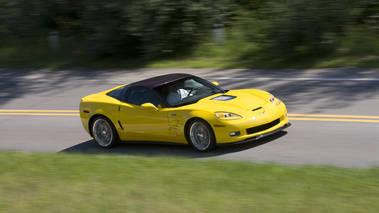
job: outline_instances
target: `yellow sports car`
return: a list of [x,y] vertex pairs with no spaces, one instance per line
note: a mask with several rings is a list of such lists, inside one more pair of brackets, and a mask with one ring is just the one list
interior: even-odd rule
[[110,148],[122,141],[132,141],[165,142],[189,144],[198,151],[205,152],[214,149],[217,145],[248,142],[276,133],[290,126],[285,104],[268,92],[254,89],[224,90],[218,86],[217,82],[209,82],[201,78],[187,74],[170,74],[151,78],[130,84],[124,85],[102,92],[84,97],[80,103],[80,117],[85,130],[94,138],[98,145],[104,148]]

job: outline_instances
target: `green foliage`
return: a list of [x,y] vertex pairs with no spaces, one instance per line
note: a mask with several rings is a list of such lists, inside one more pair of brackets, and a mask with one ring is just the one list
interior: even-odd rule
[[[42,36],[46,36],[49,31],[58,31],[63,35],[72,35],[78,32],[79,25],[80,20],[79,16],[80,10],[80,1],[70,0],[59,1],[39,0],[30,1],[28,0],[0,0],[0,38],[2,41],[13,42],[20,44],[26,44],[37,39],[38,40]],[[4,45],[4,43],[0,43],[0,45]]]
[[293,1],[266,1],[263,5],[257,12],[259,16],[251,18],[251,23],[256,23],[258,19],[267,21],[262,28],[263,35],[257,40],[255,35],[252,35],[253,41],[258,41],[264,44],[270,51],[283,56],[294,54],[312,53],[313,54],[322,53],[335,50],[338,43],[338,37],[342,36],[345,28],[351,21],[352,17],[349,10],[353,4],[345,0],[297,0]]
[[90,43],[93,50],[102,55],[110,55],[119,54],[131,57],[140,57],[150,59],[165,55],[176,56],[181,53],[190,51],[194,45],[198,44],[198,40],[210,29],[215,21],[220,18],[221,10],[226,9],[220,1],[216,6],[211,1],[197,0],[148,0],[128,1],[127,5],[124,0],[105,1],[85,1],[84,20],[84,29],[86,32],[86,38]]
[[[360,1],[344,0],[223,0],[216,1],[208,0],[69,0],[0,0],[0,48],[10,48],[34,45],[42,40],[46,42],[50,32],[58,32],[62,39],[72,39],[76,50],[90,58],[113,58],[127,60],[139,60],[144,62],[151,62],[157,59],[171,60],[186,57],[205,57],[205,61],[209,59],[233,61],[234,60],[251,62],[268,60],[280,62],[298,59],[320,58],[329,55],[377,55],[377,39],[379,32],[379,3],[375,0],[364,0]],[[225,41],[217,44],[211,39],[215,24],[224,24]],[[48,43],[41,48],[48,48]]]
[[35,19],[31,18],[32,15],[30,14],[33,9],[31,4],[25,0],[16,0],[12,1],[4,0],[0,0],[0,36],[1,40],[6,41],[11,41],[20,40],[29,36],[35,36],[36,31],[35,30],[37,23]]

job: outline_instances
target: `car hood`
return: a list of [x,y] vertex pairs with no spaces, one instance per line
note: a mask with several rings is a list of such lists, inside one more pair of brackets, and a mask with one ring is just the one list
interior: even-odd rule
[[203,99],[198,102],[201,108],[207,109],[213,111],[225,111],[229,112],[238,113],[255,109],[260,107],[267,103],[268,99],[265,100],[257,96],[245,91],[231,90],[224,94],[217,94]]

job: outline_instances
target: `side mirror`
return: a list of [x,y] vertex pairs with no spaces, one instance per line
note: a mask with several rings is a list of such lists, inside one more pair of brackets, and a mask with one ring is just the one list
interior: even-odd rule
[[158,110],[158,108],[156,106],[151,103],[145,103],[140,106],[143,108],[150,109],[155,112],[159,111]]
[[219,86],[219,83],[215,81],[211,83],[215,84],[213,85]]

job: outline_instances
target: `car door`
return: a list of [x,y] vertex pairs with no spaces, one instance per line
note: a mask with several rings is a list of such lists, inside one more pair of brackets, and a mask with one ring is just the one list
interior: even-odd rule
[[[161,108],[159,100],[152,91],[146,88],[136,87],[138,88],[131,88],[128,93],[127,99],[125,104],[120,105],[119,116],[120,124],[124,130],[127,139],[145,140],[152,141],[170,141],[170,132],[167,113],[167,108]],[[147,107],[141,105],[145,105],[145,103],[150,103],[153,104]]]

